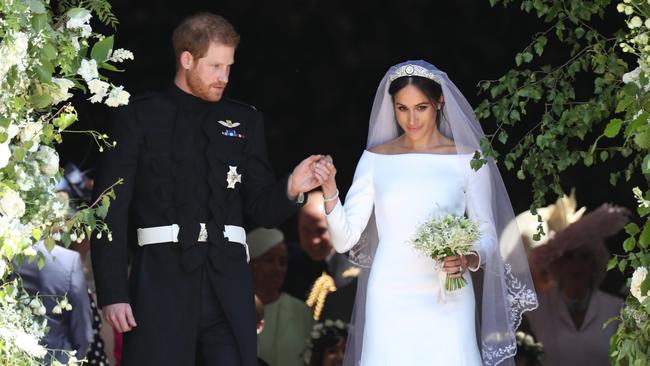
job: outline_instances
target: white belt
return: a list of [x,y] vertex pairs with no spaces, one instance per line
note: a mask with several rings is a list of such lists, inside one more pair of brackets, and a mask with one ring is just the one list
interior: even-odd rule
[[[145,228],[137,228],[138,245],[143,246],[153,244],[173,242],[174,243],[178,242],[179,225],[175,224],[171,225]],[[229,241],[238,243],[244,246],[246,252],[247,262],[251,261],[248,246],[246,242],[246,232],[241,226],[225,225],[223,233],[225,238]],[[206,227],[204,223],[200,223],[201,228],[197,242],[206,242],[208,237]]]

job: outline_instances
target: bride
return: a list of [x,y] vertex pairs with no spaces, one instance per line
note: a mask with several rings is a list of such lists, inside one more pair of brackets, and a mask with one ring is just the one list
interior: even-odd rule
[[[477,171],[470,167],[470,163],[484,135],[467,101],[443,71],[423,61],[409,61],[390,68],[380,83],[371,113],[367,146],[358,163],[354,179],[343,206],[338,198],[333,161],[329,158],[318,163],[314,173],[321,179],[329,229],[335,249],[339,252],[350,251],[351,260],[366,269],[360,274],[353,319],[354,336],[349,337],[344,364],[369,366],[388,365],[484,365],[511,364],[516,350],[515,331],[523,313],[538,306],[526,259],[517,234],[503,230],[514,215],[498,170],[491,158]],[[410,242],[418,226],[435,212],[466,215],[480,226],[481,236],[472,255],[445,258],[442,266],[414,250]],[[451,292],[444,292],[444,278],[447,274],[454,277],[463,277],[469,285]],[[479,271],[478,276],[470,276],[469,271]]]

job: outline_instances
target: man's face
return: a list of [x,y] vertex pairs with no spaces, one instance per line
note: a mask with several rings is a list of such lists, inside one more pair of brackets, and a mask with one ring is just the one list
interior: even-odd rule
[[197,59],[189,55],[191,61],[186,71],[186,81],[191,94],[204,100],[214,102],[218,101],[222,98],[224,90],[228,82],[231,65],[234,63],[234,58],[235,48],[231,46],[216,43],[212,42],[203,57]]
[[[298,231],[300,244],[302,248],[312,260],[317,261],[325,260],[332,250],[325,214],[322,209],[322,205],[312,204],[304,207],[299,215]],[[310,196],[309,200],[313,199]]]

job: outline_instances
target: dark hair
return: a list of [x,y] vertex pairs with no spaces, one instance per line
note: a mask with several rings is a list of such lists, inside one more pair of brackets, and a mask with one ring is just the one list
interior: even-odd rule
[[[400,77],[391,82],[389,86],[388,91],[394,101],[394,98],[396,93],[408,85],[413,85],[424,94],[433,104],[438,105],[440,98],[442,95],[442,89],[440,84],[428,78],[419,76],[406,76],[404,77]],[[442,109],[437,111],[436,121],[439,126],[442,114]]]
[[324,335],[323,333],[318,339],[313,340],[313,347],[311,356],[309,360],[309,366],[322,366],[323,358],[327,349],[336,346],[340,341],[346,342],[348,334],[348,331],[334,326],[323,328]]
[[175,28],[172,38],[173,46],[177,61],[183,51],[188,51],[196,58],[200,58],[204,56],[212,42],[228,46],[236,47],[239,43],[240,37],[231,23],[221,16],[206,12],[200,12],[186,18]]

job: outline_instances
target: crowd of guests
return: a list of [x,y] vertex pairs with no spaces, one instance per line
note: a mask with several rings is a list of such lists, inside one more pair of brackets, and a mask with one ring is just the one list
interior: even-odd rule
[[[585,209],[576,210],[577,205],[573,194],[561,198],[554,204],[539,210],[545,235],[540,241],[532,239],[539,225],[538,216],[526,211],[518,216],[516,222],[527,252],[539,299],[539,308],[527,314],[517,336],[519,350],[516,365],[573,365],[577,364],[608,365],[609,339],[618,325],[614,322],[603,328],[606,320],[619,314],[623,299],[600,290],[609,254],[605,245],[606,239],[621,230],[628,220],[628,211],[607,204],[585,215]],[[357,276],[360,270],[348,262],[346,254],[335,253],[329,237],[321,192],[311,192],[297,219],[298,242],[286,242],[284,233],[276,228],[255,228],[247,234],[256,299],[258,322],[258,359],[260,365],[279,366],[333,366],[342,364],[350,326]],[[30,292],[54,296],[45,298],[49,329],[44,342],[49,349],[76,351],[76,358],[86,358],[90,365],[120,365],[120,334],[102,327],[101,318],[94,301],[92,276],[88,267],[89,244],[86,240],[71,247],[57,246],[49,253],[41,242],[35,248],[45,254],[46,266],[40,271],[34,262],[23,265],[18,272]],[[93,184],[77,169],[70,165],[60,186],[60,194],[68,194],[73,202],[84,202]],[[71,311],[55,311],[57,300],[63,297],[73,306]],[[47,357],[65,363],[67,355],[56,351]]]

